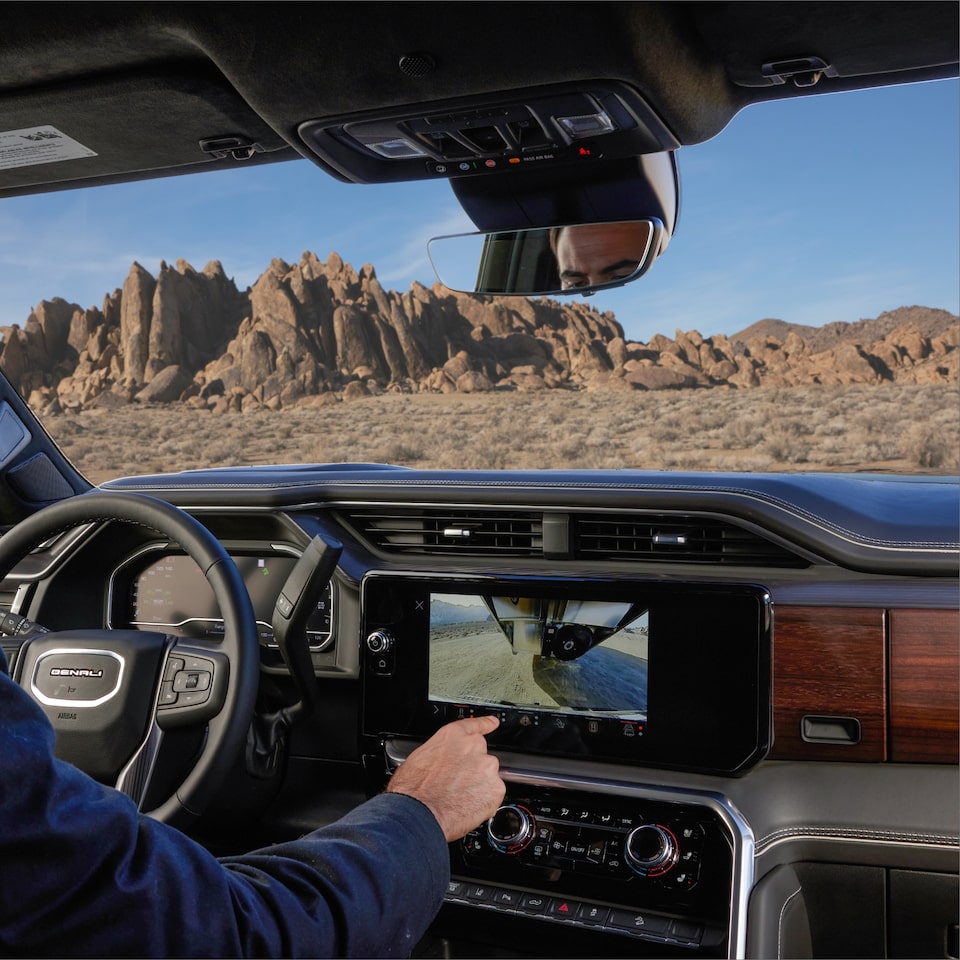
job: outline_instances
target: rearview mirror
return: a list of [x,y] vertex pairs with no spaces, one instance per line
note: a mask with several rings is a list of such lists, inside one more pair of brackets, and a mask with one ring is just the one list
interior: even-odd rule
[[452,290],[471,293],[525,295],[590,294],[597,290],[620,286],[645,274],[658,255],[665,233],[663,223],[655,217],[641,220],[565,225],[561,226],[437,237],[428,242],[428,253],[440,282]]

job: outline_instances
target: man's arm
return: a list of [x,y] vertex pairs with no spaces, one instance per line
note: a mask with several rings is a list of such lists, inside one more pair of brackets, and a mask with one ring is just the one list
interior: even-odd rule
[[500,777],[498,760],[488,753],[484,736],[494,731],[500,723],[495,717],[486,716],[461,720],[444,726],[426,743],[413,752],[393,776],[387,788],[388,792],[404,793],[417,798],[431,809],[440,825],[448,843],[458,839],[495,813],[505,794],[505,785]]
[[0,890],[0,955],[36,954],[93,956],[406,955],[429,924],[439,906],[449,873],[446,834],[477,825],[498,806],[504,787],[487,757],[482,720],[437,736],[411,755],[391,785],[395,789],[362,805],[337,823],[298,840],[221,862],[175,829],[140,816],[129,798],[97,783],[53,756],[53,731],[30,697],[0,669]]

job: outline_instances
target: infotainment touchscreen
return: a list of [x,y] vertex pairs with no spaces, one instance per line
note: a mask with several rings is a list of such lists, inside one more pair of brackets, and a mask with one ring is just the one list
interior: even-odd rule
[[510,707],[532,724],[536,713],[572,714],[597,720],[613,720],[632,726],[634,734],[642,733],[647,711],[647,690],[649,611],[644,604],[612,601],[509,596],[430,593],[429,602],[428,699],[436,703],[457,702],[494,708]]
[[464,717],[494,714],[501,725],[488,739],[494,745],[520,752],[645,764],[732,774],[746,769],[764,755],[769,744],[770,620],[766,590],[749,585],[512,577],[457,578],[371,574],[363,582],[361,597],[363,621],[363,732],[370,737],[425,737],[445,723]]

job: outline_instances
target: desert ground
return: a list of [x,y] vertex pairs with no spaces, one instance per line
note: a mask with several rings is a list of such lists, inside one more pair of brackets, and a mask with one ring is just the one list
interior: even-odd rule
[[505,702],[523,706],[599,709],[626,714],[643,714],[647,704],[647,643],[645,635],[628,629],[616,634],[578,659],[567,662],[536,658],[528,652],[514,653],[504,634],[488,621],[433,627],[431,633],[430,695],[442,699],[487,703]]
[[960,472],[960,397],[957,383],[931,386],[893,384],[749,389],[695,389],[655,392],[554,391],[471,394],[387,394],[337,403],[318,409],[266,410],[219,415],[177,404],[138,405],[50,417],[44,425],[70,460],[95,484],[120,476],[217,466],[328,462],[387,462],[416,468],[475,469],[616,469],[746,471],[864,471],[943,474]]

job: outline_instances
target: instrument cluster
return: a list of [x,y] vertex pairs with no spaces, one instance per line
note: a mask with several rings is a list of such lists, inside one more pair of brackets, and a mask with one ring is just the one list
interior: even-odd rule
[[[161,631],[179,636],[214,638],[223,634],[223,621],[210,586],[198,565],[186,555],[151,549],[139,554],[116,570],[110,581],[109,626]],[[235,554],[232,558],[239,568],[254,608],[262,647],[275,647],[271,622],[278,595],[297,560],[297,556],[266,551]],[[308,621],[307,632],[312,653],[324,650],[333,643],[333,591],[328,583]]]

